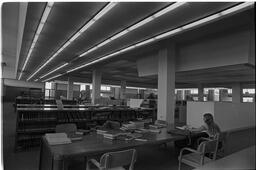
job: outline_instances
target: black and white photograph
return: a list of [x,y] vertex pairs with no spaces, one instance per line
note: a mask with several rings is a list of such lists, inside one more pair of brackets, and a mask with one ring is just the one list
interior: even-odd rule
[[7,170],[251,170],[255,169],[255,8],[255,1],[141,1],[92,1],[51,1],[20,1],[1,1],[1,26],[0,30],[1,46],[0,68],[1,92],[1,140],[0,169]]

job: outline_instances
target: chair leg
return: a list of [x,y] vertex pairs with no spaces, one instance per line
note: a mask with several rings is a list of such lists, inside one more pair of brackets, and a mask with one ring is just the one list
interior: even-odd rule
[[181,170],[181,161],[179,160],[178,170]]

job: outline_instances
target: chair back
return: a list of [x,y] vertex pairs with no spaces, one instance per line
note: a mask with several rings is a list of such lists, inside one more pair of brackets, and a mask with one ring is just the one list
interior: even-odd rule
[[216,156],[218,148],[219,139],[219,135],[215,138],[217,139],[208,140],[210,141],[205,141],[201,143],[200,144],[197,149],[197,151],[201,152],[204,156],[207,153],[209,153],[213,155],[212,158],[214,161],[216,158]]
[[56,133],[68,133],[66,134],[71,133],[75,133],[77,131],[77,127],[76,124],[75,124],[69,123],[71,124],[60,124],[56,126],[56,131],[55,129]]
[[133,170],[134,164],[136,160],[136,150],[135,149],[131,149],[122,151],[115,152],[111,152],[103,154],[100,160],[100,166],[105,170],[112,168],[126,166],[130,165],[129,166],[129,170]]

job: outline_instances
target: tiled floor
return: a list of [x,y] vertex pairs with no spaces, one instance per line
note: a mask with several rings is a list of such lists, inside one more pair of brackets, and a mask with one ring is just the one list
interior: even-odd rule
[[[3,144],[4,170],[38,170],[39,156],[39,149],[34,149],[30,151],[14,153],[15,130],[16,124],[16,115],[13,108],[12,103],[4,103],[3,110]],[[151,147],[143,147],[137,149],[138,153],[138,157],[137,161],[135,165],[135,170],[174,170],[178,169],[177,153],[176,154],[172,143],[169,143],[167,148],[157,146]],[[255,143],[255,129],[250,129],[252,130],[238,132],[230,135],[229,149],[229,153],[237,151],[247,147]],[[72,165],[70,169],[75,170],[83,170],[83,162],[76,162],[78,164]],[[189,170],[194,169],[188,166],[184,165],[182,167],[183,170]]]

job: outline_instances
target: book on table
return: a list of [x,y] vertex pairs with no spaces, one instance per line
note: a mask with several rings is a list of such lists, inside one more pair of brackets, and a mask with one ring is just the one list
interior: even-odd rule
[[68,137],[66,133],[47,133],[49,134],[45,134],[46,139],[50,145],[56,145],[63,144],[67,144],[71,143],[71,139],[69,138]]

